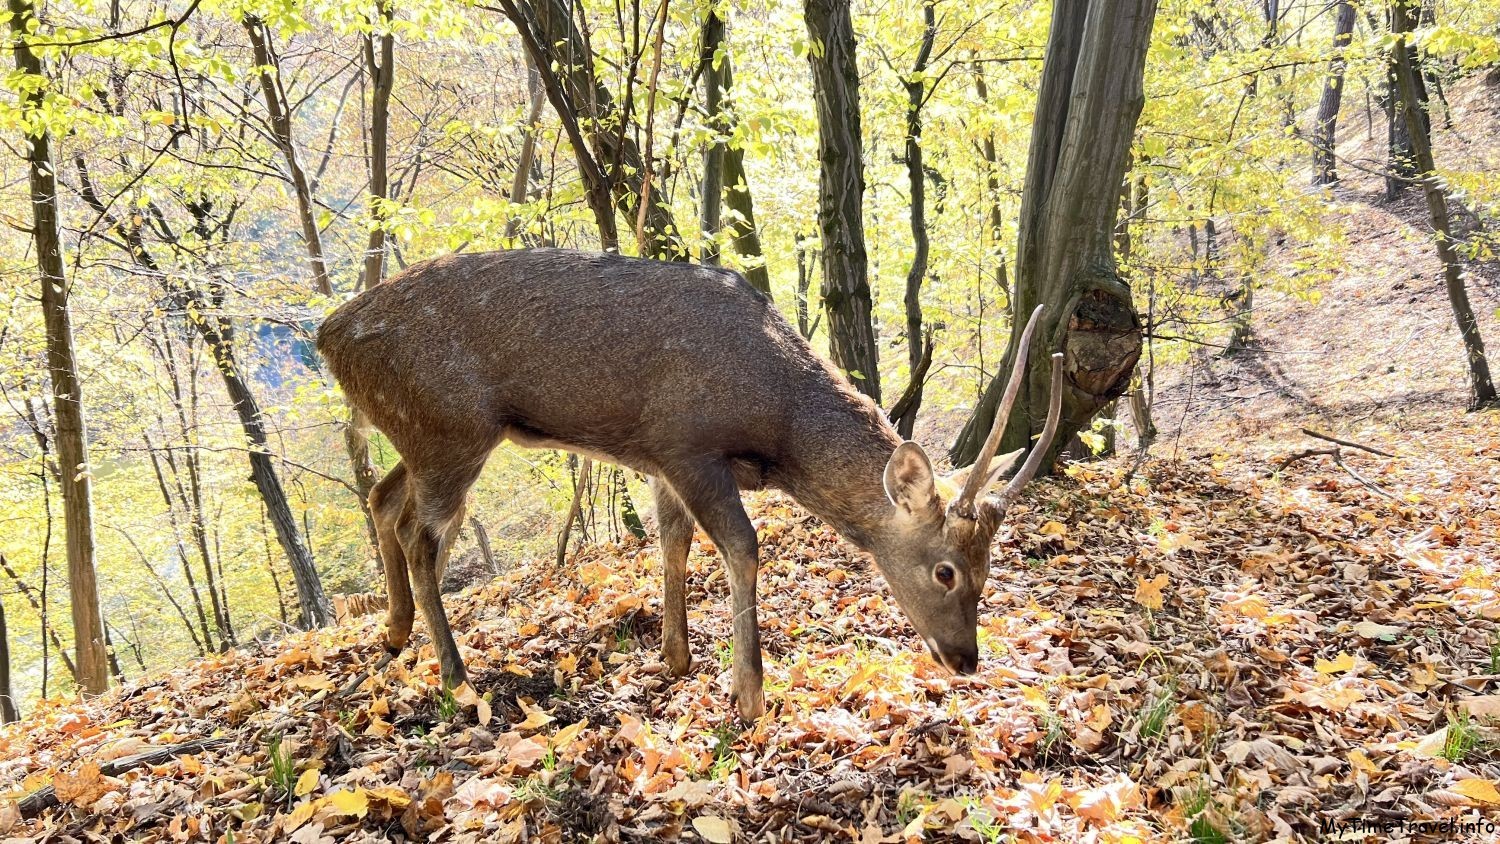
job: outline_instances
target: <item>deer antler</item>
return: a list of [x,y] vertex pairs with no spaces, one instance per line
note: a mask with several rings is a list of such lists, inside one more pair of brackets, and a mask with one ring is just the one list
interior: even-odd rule
[[1005,513],[1029,481],[1036,475],[1048,453],[1060,421],[1062,403],[1064,355],[1060,353],[1052,354],[1051,381],[1048,414],[1042,433],[1028,455],[1027,459],[1020,469],[997,498],[996,505],[1000,513]]
[[953,505],[960,513],[973,513],[973,504],[988,476],[989,466],[995,455],[1026,371],[1032,337],[1039,323],[1040,317],[1046,306],[1040,303],[1032,313],[1024,330],[1018,347],[1011,374],[1004,392],[991,429],[976,459],[960,495],[953,501]]

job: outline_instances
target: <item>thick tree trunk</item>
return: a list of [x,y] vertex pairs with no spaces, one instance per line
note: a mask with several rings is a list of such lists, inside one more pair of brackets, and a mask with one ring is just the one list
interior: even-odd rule
[[[51,151],[51,136],[43,121],[38,123],[26,141],[33,220],[32,234],[40,277],[40,299],[44,317],[48,368],[53,395],[57,449],[64,506],[71,612],[74,629],[78,686],[88,694],[101,694],[108,686],[108,663],[96,581],[91,468],[88,453],[88,436],[69,309],[69,287],[65,274],[55,166]],[[31,0],[8,0],[17,71],[42,80],[42,63],[25,39],[36,17]],[[38,116],[44,100],[44,89],[36,86],[21,95],[21,106],[29,116]]]
[[[1142,72],[1156,8],[1156,0],[1090,0],[1087,4],[1058,1],[1055,6],[1041,83],[1023,196],[1012,314],[1030,313],[1038,303],[1048,305],[1039,335],[1041,339],[1002,440],[1001,451],[1025,447],[1044,422],[1050,386],[1049,352],[1062,351],[1066,363],[1062,418],[1054,444],[1054,454],[1105,405],[1125,392],[1140,354],[1142,334],[1129,289],[1116,271],[1113,249],[1120,194],[1136,122],[1143,104]],[[991,427],[1005,379],[993,379],[950,453],[955,465],[971,464]],[[1000,373],[1008,372],[1021,334],[1014,331]]]
[[924,354],[930,364],[931,351],[928,340],[924,335],[921,290],[927,274],[930,243],[927,229],[925,181],[922,142],[922,109],[927,97],[926,71],[936,36],[935,10],[932,0],[924,0],[922,8],[924,28],[918,52],[909,77],[903,80],[907,95],[905,122],[904,158],[910,194],[909,222],[914,244],[913,256],[906,279],[904,301],[910,382],[903,394],[899,415],[893,410],[891,418],[901,436],[910,439],[923,400]]
[[1341,106],[1346,64],[1345,51],[1351,39],[1355,18],[1355,10],[1351,0],[1338,0],[1333,49],[1328,76],[1321,95],[1314,135],[1314,185],[1332,184],[1337,181],[1335,148],[1337,141],[1337,119]]
[[862,215],[864,180],[858,71],[849,0],[804,0],[805,21],[814,47],[809,52],[819,129],[820,192],[818,214],[821,238],[823,276],[822,289],[833,362],[848,374],[856,387],[879,404],[881,397],[878,348],[873,325],[873,299],[869,281]]
[[1392,64],[1414,158],[1429,211],[1429,220],[1434,232],[1436,251],[1442,265],[1447,295],[1463,340],[1468,366],[1471,410],[1496,404],[1497,396],[1488,366],[1484,345],[1468,295],[1455,249],[1446,198],[1431,149],[1429,121],[1425,120],[1423,108],[1418,104],[1420,78],[1412,59],[1411,45],[1405,35],[1411,31],[1412,20],[1398,13],[1393,19],[1401,23],[1393,31],[1397,39],[1392,51]]

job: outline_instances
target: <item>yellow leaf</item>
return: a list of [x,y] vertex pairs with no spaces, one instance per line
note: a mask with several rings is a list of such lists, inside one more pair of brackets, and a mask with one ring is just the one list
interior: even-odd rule
[[729,821],[715,816],[706,815],[695,818],[692,823],[696,832],[711,844],[733,844],[733,827]]
[[577,655],[573,654],[568,654],[558,659],[557,664],[557,668],[565,675],[571,674],[577,669],[578,659]]
[[1355,658],[1346,652],[1341,652],[1333,661],[1318,659],[1315,664],[1315,670],[1321,674],[1331,674],[1351,671],[1355,666]]
[[492,710],[488,701],[484,700],[466,681],[453,691],[454,700],[464,706],[471,706],[475,708],[477,720],[481,726],[487,725],[492,717]]
[[305,801],[300,804],[288,815],[282,821],[281,829],[283,834],[289,834],[307,823],[320,806],[322,801]]
[[565,727],[556,733],[551,742],[552,747],[559,750],[564,749],[575,740],[588,725],[588,721],[586,719]]
[[1136,602],[1150,610],[1160,610],[1164,604],[1164,598],[1162,591],[1169,583],[1169,576],[1165,573],[1149,580],[1138,577],[1134,598]]
[[333,689],[335,685],[331,678],[326,674],[315,674],[303,675],[293,679],[290,684],[295,688],[312,691],[316,691]]
[[1373,773],[1378,772],[1379,768],[1370,760],[1368,756],[1359,750],[1354,750],[1349,753],[1349,761],[1352,768],[1357,771],[1362,771],[1368,773]]
[[294,787],[294,797],[300,797],[305,796],[316,789],[319,781],[320,771],[318,768],[309,768],[300,775]]
[[369,801],[363,789],[349,790],[342,789],[329,795],[326,799],[327,804],[335,810],[338,814],[362,817],[368,812]]
[[1451,790],[1476,801],[1489,804],[1500,804],[1500,791],[1496,787],[1494,783],[1488,780],[1475,778],[1467,778],[1456,783]]
[[1066,526],[1059,522],[1054,520],[1049,520],[1040,527],[1038,533],[1043,536],[1064,537],[1067,532]]
[[516,726],[516,730],[535,730],[555,720],[551,716],[544,712],[540,708],[528,706],[523,702],[518,702],[523,711],[527,713],[525,720]]

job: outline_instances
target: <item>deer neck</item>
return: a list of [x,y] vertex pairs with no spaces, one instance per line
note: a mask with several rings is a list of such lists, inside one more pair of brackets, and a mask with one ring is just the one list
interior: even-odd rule
[[895,516],[895,508],[885,492],[883,478],[886,465],[901,439],[876,407],[861,397],[842,396],[830,406],[815,408],[795,428],[799,435],[789,451],[788,470],[779,484],[801,504],[863,550],[871,551]]

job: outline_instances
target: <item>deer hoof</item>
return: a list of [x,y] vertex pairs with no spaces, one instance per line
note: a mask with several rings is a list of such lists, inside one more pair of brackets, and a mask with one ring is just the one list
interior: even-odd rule
[[757,687],[752,690],[736,691],[735,695],[738,711],[742,721],[748,724],[755,722],[765,713],[765,706],[763,689]]
[[663,657],[671,675],[677,677],[685,676],[690,672],[692,665],[692,657],[689,649],[685,645],[680,648],[664,648]]

